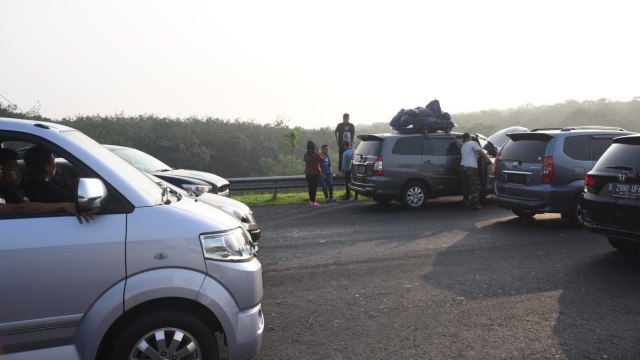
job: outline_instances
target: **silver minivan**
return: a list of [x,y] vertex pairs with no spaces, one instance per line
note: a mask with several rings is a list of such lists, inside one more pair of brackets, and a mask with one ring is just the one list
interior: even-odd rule
[[79,177],[69,187],[75,192],[76,208],[97,211],[95,219],[87,224],[80,224],[76,218],[66,214],[0,216],[0,359],[245,359],[255,357],[261,346],[264,320],[261,308],[262,289],[262,271],[249,235],[235,218],[214,207],[168,190],[87,136],[71,128],[54,123],[0,118],[0,143],[4,147],[44,146],[76,168]]

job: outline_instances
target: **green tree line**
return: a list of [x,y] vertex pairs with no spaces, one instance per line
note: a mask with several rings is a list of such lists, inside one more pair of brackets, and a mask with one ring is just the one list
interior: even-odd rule
[[[0,104],[0,116],[58,122],[80,130],[100,143],[130,146],[151,154],[173,167],[209,171],[224,177],[243,177],[297,175],[302,173],[303,168],[302,157],[308,140],[312,140],[318,145],[329,144],[333,168],[337,172],[337,151],[332,128],[307,129],[300,127],[289,127],[281,118],[272,124],[259,124],[252,121],[230,120],[207,117],[170,118],[151,115],[127,116],[121,114],[112,116],[92,115],[82,115],[71,118],[53,119],[41,116],[35,108],[25,114],[18,111],[15,105]],[[489,136],[500,129],[515,125],[533,128],[561,127],[585,125],[615,126],[638,132],[640,128],[638,121],[640,114],[640,101],[618,102],[602,99],[582,102],[570,100],[559,104],[539,106],[527,105],[505,110],[488,110],[469,113],[451,114],[456,126],[453,131],[479,133]],[[370,124],[356,124],[356,134],[381,133],[392,131],[386,122]]]

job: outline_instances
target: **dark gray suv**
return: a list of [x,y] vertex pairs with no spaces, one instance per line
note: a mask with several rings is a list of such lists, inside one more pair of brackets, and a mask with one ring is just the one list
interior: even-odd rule
[[586,126],[551,129],[535,129],[530,132],[508,134],[510,140],[505,144],[495,162],[496,175],[495,179],[494,200],[498,206],[511,210],[516,216],[529,218],[538,213],[561,213],[563,218],[573,223],[581,224],[580,204],[584,187],[585,174],[590,171],[600,157],[611,144],[614,137],[632,134],[620,128]]
[[[385,204],[397,199],[406,209],[420,209],[426,204],[426,200],[440,196],[461,195],[460,150],[462,142],[462,133],[439,133],[414,133],[410,134],[398,133],[363,135],[357,136],[361,141],[354,153],[352,165],[351,189],[361,195],[371,197],[380,204]],[[481,159],[479,165],[482,188],[485,195],[491,191],[492,181],[492,165]],[[483,135],[475,134],[473,138],[486,150],[490,156],[495,155],[495,148]]]

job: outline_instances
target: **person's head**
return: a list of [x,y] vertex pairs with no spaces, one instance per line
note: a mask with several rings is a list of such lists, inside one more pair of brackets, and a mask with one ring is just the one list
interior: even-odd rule
[[16,187],[20,185],[21,179],[21,175],[18,163],[18,157],[17,153],[13,150],[6,148],[2,148],[0,151],[0,168],[3,168],[0,171],[0,184],[12,187]]
[[464,133],[462,137],[463,142],[466,142],[470,140],[470,134],[468,133]]
[[30,179],[39,179],[47,181],[56,174],[56,170],[55,157],[51,151],[41,146],[33,146],[26,151],[24,158],[27,168],[27,172]]
[[315,151],[316,147],[315,143],[313,141],[309,140],[306,146],[307,152],[311,152]]
[[329,146],[327,144],[323,144],[321,147],[321,151],[323,154],[327,154],[329,149]]
[[344,113],[343,116],[343,123],[345,124],[349,123],[349,121],[350,117],[348,113]]

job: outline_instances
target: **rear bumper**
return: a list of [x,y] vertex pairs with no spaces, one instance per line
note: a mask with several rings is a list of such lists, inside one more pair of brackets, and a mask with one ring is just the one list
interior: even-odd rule
[[625,229],[612,226],[605,224],[601,224],[590,222],[585,221],[584,225],[586,229],[592,232],[609,237],[613,237],[636,241],[640,242],[640,231],[633,230],[629,229]]
[[529,210],[538,211],[542,211],[547,205],[546,201],[534,200],[519,199],[507,197],[493,194],[493,198],[495,203],[499,207],[511,210],[516,209]]

